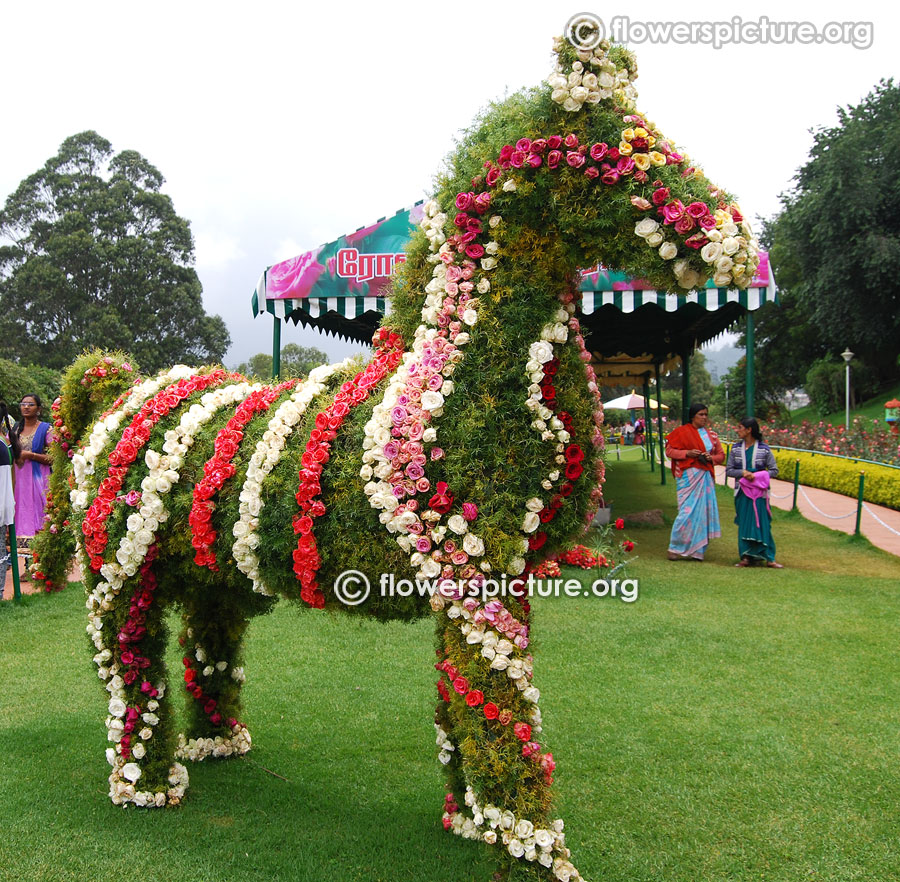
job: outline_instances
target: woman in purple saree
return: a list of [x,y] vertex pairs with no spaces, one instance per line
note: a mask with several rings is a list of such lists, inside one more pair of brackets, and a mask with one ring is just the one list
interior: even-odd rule
[[17,437],[21,450],[14,469],[15,495],[15,523],[17,540],[27,546],[43,525],[47,491],[51,469],[51,458],[46,451],[54,439],[50,424],[40,419],[42,405],[39,396],[32,394],[22,396],[20,404],[22,418],[15,424],[13,431]]

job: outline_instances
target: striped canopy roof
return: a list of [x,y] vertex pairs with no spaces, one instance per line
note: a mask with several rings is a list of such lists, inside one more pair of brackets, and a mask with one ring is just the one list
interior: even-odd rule
[[[777,292],[766,252],[762,252],[758,273],[746,290],[715,288],[710,281],[704,289],[675,294],[654,290],[638,279],[598,266],[582,272],[582,322],[600,379],[612,385],[640,380],[657,362],[664,365],[727,330],[739,317],[768,303],[777,303]],[[389,282],[394,265],[405,260],[405,248],[424,211],[421,202],[311,251],[268,268],[262,274],[252,296],[253,316],[264,312],[368,345],[383,316],[390,315]]]

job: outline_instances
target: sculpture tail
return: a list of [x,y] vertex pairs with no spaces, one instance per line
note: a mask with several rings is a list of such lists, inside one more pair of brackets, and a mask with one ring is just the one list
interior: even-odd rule
[[43,582],[47,590],[59,589],[65,586],[69,569],[76,549],[74,536],[67,526],[71,511],[69,495],[72,485],[72,458],[79,447],[87,442],[91,428],[104,413],[114,408],[140,378],[133,360],[124,353],[96,349],[83,353],[64,373],[60,396],[52,405],[53,434],[56,439],[50,450],[54,462],[45,512],[44,526],[32,542],[33,560],[30,571],[36,582]]

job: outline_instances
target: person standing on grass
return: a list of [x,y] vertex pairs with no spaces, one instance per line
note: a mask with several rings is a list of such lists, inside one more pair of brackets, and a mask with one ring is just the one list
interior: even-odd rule
[[[6,402],[0,401],[0,429],[5,437],[0,439],[0,599],[1,601],[7,572],[11,562],[11,550],[7,546],[9,525],[14,524],[15,508],[12,480],[12,464],[19,452],[17,440],[11,430]],[[7,445],[5,438],[9,438],[12,448]]]
[[14,426],[11,435],[15,435],[21,451],[15,459],[15,523],[18,545],[28,548],[33,538],[43,526],[47,494],[51,469],[51,458],[47,450],[54,439],[50,423],[40,420],[42,407],[41,399],[35,394],[23,395],[20,405],[22,417]]
[[721,537],[718,508],[715,493],[715,465],[725,462],[725,454],[717,435],[707,428],[708,410],[707,405],[693,404],[690,408],[688,422],[672,431],[667,438],[666,455],[672,460],[672,470],[676,483],[678,506],[678,513],[672,528],[668,552],[669,560],[691,560],[702,561],[710,539]]
[[735,522],[738,527],[738,547],[741,560],[735,566],[746,567],[762,561],[769,568],[783,568],[775,559],[775,544],[771,530],[771,509],[769,503],[769,483],[771,478],[777,477],[778,469],[774,455],[769,447],[762,439],[760,428],[756,418],[745,418],[737,425],[737,433],[740,439],[731,449],[725,474],[735,479]]

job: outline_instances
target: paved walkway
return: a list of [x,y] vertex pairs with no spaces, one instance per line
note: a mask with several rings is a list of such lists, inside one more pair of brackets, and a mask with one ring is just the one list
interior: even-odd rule
[[[800,485],[798,492],[798,509],[807,519],[849,534],[855,533],[857,505],[856,499],[828,491]],[[874,545],[892,554],[900,556],[900,512],[864,501],[860,525],[861,533]],[[790,511],[793,503],[793,482],[774,479],[771,483],[771,505]],[[717,466],[716,477],[719,484],[724,483],[724,466]],[[728,486],[733,487],[733,479],[728,479]]]

